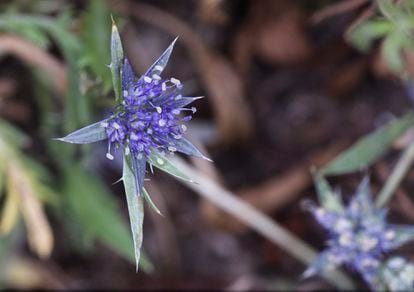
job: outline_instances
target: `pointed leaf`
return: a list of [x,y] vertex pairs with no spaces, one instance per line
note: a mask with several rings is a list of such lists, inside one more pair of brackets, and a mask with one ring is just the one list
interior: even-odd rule
[[331,270],[337,266],[338,265],[333,262],[334,255],[332,251],[328,249],[320,253],[317,257],[305,271],[302,275],[302,279],[305,279],[313,276],[317,274],[320,274],[329,270]]
[[80,144],[86,144],[95,142],[107,139],[107,137],[105,129],[102,125],[102,123],[106,121],[105,120],[90,125],[80,129],[62,138],[58,138],[55,140],[58,140],[69,143]]
[[388,225],[389,231],[390,232],[394,235],[394,238],[392,239],[389,247],[386,248],[391,249],[396,249],[410,241],[414,240],[414,228],[413,226],[405,225],[396,225],[390,224],[392,225]]
[[365,177],[359,185],[357,189],[356,194],[351,201],[351,206],[353,205],[352,201],[356,201],[357,206],[359,206],[360,210],[358,211],[362,214],[371,214],[375,212],[374,207],[372,200],[372,196],[371,191],[369,178]]
[[183,137],[180,139],[178,139],[174,141],[174,147],[180,152],[187,155],[198,157],[211,161],[211,159],[210,159],[200,152],[190,141]]
[[204,98],[203,96],[198,96],[200,97],[183,97],[177,100],[173,100],[175,101],[172,103],[172,105],[174,108],[186,107],[184,106],[188,105],[197,100]]
[[163,71],[167,65],[172,52],[176,41],[177,41],[178,37],[174,39],[174,40],[169,46],[163,53],[153,64],[145,73],[140,79],[142,79],[146,76],[150,77],[154,74],[160,75]]
[[397,73],[402,71],[404,67],[404,59],[402,53],[403,46],[406,39],[406,34],[402,32],[398,31],[394,31],[394,32],[388,35],[385,39],[383,43],[381,52],[382,56],[390,68]]
[[317,192],[320,205],[324,208],[331,211],[341,212],[344,210],[343,205],[343,204],[340,197],[338,193],[335,193],[325,178],[318,175],[314,177],[315,185]]
[[359,25],[353,30],[350,33],[348,38],[351,43],[358,49],[364,52],[368,51],[372,45],[375,40],[384,36],[389,33],[393,29],[393,25],[389,21],[381,19],[382,20],[369,20],[364,22]]
[[112,24],[111,45],[111,61],[110,68],[112,76],[112,80],[116,98],[116,100],[120,100],[122,91],[121,84],[121,77],[122,63],[124,56],[122,44],[118,29],[113,19],[112,20]]
[[391,122],[372,133],[362,138],[356,143],[348,149],[343,152],[327,165],[319,171],[319,175],[336,175],[350,173],[356,171],[360,171],[368,167],[383,155],[391,146],[393,142],[405,132],[408,128],[414,124],[414,117],[412,113],[410,113],[401,118]]
[[152,200],[149,194],[145,188],[143,190],[143,194],[145,199],[149,204],[152,209],[157,213],[162,216],[164,215],[161,212]]
[[193,182],[195,182],[173,165],[172,162],[155,150],[153,150],[148,158],[148,162],[165,172],[178,178],[186,181]]
[[124,154],[123,171],[123,181],[125,189],[127,201],[130,220],[135,253],[135,257],[138,271],[138,264],[140,260],[140,250],[142,245],[143,235],[143,230],[144,208],[143,203],[144,197],[138,195],[139,192],[136,186],[134,173],[133,172],[127,158]]

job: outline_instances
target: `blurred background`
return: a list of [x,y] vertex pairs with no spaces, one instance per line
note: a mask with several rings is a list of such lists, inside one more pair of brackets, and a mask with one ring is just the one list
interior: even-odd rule
[[[148,190],[165,217],[161,217],[148,207],[145,214],[143,256],[140,271],[136,275],[127,208],[122,184],[114,184],[121,176],[121,158],[111,162],[105,158],[106,142],[82,146],[68,145],[51,140],[103,118],[115,104],[109,68],[111,13],[117,21],[125,50],[136,72],[143,73],[177,35],[179,39],[165,74],[183,80],[186,94],[207,97],[194,103],[199,111],[189,125],[189,137],[213,159],[214,163],[194,159],[190,161],[202,174],[250,204],[317,250],[324,248],[325,233],[301,206],[303,199],[316,199],[310,168],[325,165],[359,138],[411,109],[414,90],[410,81],[414,68],[414,51],[395,38],[384,46],[378,26],[363,32],[354,29],[361,23],[380,14],[373,0],[295,0],[231,0],[123,1],[3,0],[0,4],[0,254],[0,288],[86,289],[94,288],[121,289],[179,289],[224,288],[236,290],[257,289],[326,289],[333,286],[320,277],[300,282],[300,276],[307,266],[275,244],[178,181],[158,171],[147,182]],[[413,187],[413,172],[390,204],[392,218],[405,224],[414,221],[414,204],[407,194]],[[369,171],[375,192],[383,184],[400,149],[406,145],[403,138],[393,145],[393,150]],[[332,178],[346,195],[358,184],[361,174]],[[407,247],[404,251],[413,258],[414,250]],[[357,284],[362,282],[351,271],[350,275]]]

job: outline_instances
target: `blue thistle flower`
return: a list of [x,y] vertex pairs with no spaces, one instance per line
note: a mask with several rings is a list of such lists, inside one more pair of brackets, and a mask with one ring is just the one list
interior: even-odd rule
[[134,72],[127,57],[122,60],[121,83],[122,100],[114,109],[110,117],[101,122],[88,126],[60,139],[66,142],[82,144],[108,139],[108,150],[106,156],[110,160],[114,159],[112,149],[123,149],[125,155],[131,157],[131,166],[135,175],[137,189],[142,191],[147,162],[153,154],[162,155],[178,152],[203,158],[209,160],[206,156],[201,153],[193,144],[184,137],[187,129],[185,123],[191,120],[192,116],[196,111],[196,107],[187,107],[194,101],[203,97],[186,97],[182,95],[183,84],[177,78],[165,78],[160,75],[167,64],[175,43],[176,38],[145,74],[138,78]]
[[[414,239],[414,227],[410,226],[389,224],[386,220],[387,210],[377,208],[373,203],[368,179],[364,179],[358,188],[356,193],[350,201],[347,207],[341,206],[334,208],[329,208],[329,206],[317,206],[309,203],[308,207],[318,223],[322,225],[329,233],[328,246],[308,268],[304,273],[305,278],[335,267],[339,266],[343,264],[358,272],[372,288],[375,283],[385,254],[409,241]],[[335,198],[339,200],[339,194],[335,194]]]

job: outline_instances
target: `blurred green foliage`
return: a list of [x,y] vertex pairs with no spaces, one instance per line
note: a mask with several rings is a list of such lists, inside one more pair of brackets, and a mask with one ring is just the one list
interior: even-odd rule
[[382,56],[392,71],[398,73],[402,73],[404,66],[404,59],[403,52],[414,49],[414,6],[413,1],[403,1],[381,0],[377,0],[378,9],[382,15],[365,21],[360,24],[353,30],[349,33],[348,38],[353,45],[362,51],[366,51],[370,49],[375,40],[382,39],[382,45],[381,52]]
[[[40,121],[39,130],[51,162],[59,170],[52,175],[33,158],[18,149],[27,146],[28,137],[4,121],[0,121],[0,146],[13,152],[13,155],[0,155],[0,187],[5,187],[7,158],[22,162],[21,172],[28,177],[32,183],[33,191],[43,203],[48,202],[53,214],[65,225],[68,236],[77,239],[72,242],[74,250],[90,250],[90,242],[96,239],[112,250],[133,263],[135,260],[129,226],[118,210],[118,202],[98,176],[88,167],[91,158],[89,146],[83,146],[80,152],[73,147],[52,141],[51,138],[72,131],[96,120],[93,109],[98,107],[106,95],[111,94],[112,80],[108,65],[110,61],[110,13],[103,0],[88,1],[87,10],[81,15],[74,15],[66,1],[34,1],[40,5],[30,5],[23,1],[19,1],[7,6],[2,6],[3,12],[0,17],[0,31],[17,35],[31,41],[37,46],[46,50],[54,46],[58,48],[67,65],[68,77],[68,85],[66,97],[58,96],[51,90],[50,80],[33,67],[35,97],[40,113]],[[3,204],[0,215],[0,226],[4,216],[13,211],[6,200],[2,200]],[[150,271],[152,266],[145,256],[141,258],[140,264],[145,271]],[[63,101],[63,120],[59,118],[61,114],[57,105]],[[12,224],[11,228],[20,228],[18,224]],[[7,238],[2,237],[0,242],[6,242]],[[47,8],[46,2],[50,2],[51,6]],[[52,11],[53,17],[48,13]]]

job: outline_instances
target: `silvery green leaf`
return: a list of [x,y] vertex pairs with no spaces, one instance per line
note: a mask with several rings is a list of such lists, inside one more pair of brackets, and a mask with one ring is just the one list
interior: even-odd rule
[[392,237],[390,249],[394,249],[399,247],[410,241],[414,240],[414,228],[413,226],[405,225],[394,225],[390,224],[389,226],[388,224],[389,230],[386,235]]
[[174,39],[174,40],[169,46],[163,53],[153,64],[145,73],[140,79],[144,78],[146,76],[150,77],[154,74],[160,75],[163,71],[168,63],[170,57],[174,47],[176,40],[177,42],[178,37]]
[[319,175],[336,175],[350,173],[356,171],[360,171],[368,167],[383,155],[391,146],[393,142],[405,132],[408,128],[414,124],[414,115],[410,113],[402,117],[387,124],[374,132],[369,134],[358,141],[352,146],[343,152],[327,165],[319,171]]
[[124,56],[122,44],[120,36],[116,24],[112,18],[112,23],[111,46],[111,61],[110,68],[112,76],[112,80],[116,98],[116,100],[120,100],[122,91],[121,84],[121,76],[122,64]]
[[173,165],[172,162],[155,150],[152,150],[151,155],[147,158],[149,163],[162,170],[163,171],[183,180],[191,182],[195,182],[192,180],[186,175]]
[[124,155],[123,168],[123,182],[126,194],[129,215],[134,246],[135,253],[136,265],[137,271],[140,258],[140,250],[142,245],[143,237],[143,231],[144,209],[144,196],[138,196],[139,192],[136,186],[135,175],[128,161],[128,157]]
[[314,179],[315,181],[315,187],[317,192],[320,205],[324,208],[331,211],[342,212],[344,209],[343,204],[341,200],[340,194],[335,192],[331,187],[325,178],[317,175]]
[[164,215],[161,212],[152,200],[152,199],[149,194],[145,188],[143,188],[143,195],[145,199],[149,204],[152,209],[157,213],[162,216]]
[[180,139],[176,139],[178,140],[174,141],[174,146],[177,150],[177,151],[187,155],[198,157],[211,161],[211,159],[210,159],[203,154],[187,139],[183,137]]
[[357,189],[356,194],[351,201],[351,206],[353,201],[356,201],[356,204],[362,209],[359,211],[365,214],[370,214],[374,212],[375,212],[374,207],[372,200],[372,196],[371,191],[369,178],[365,177],[359,185]]
[[103,120],[103,121],[98,122],[85,127],[75,131],[68,135],[62,138],[58,138],[54,139],[57,140],[69,143],[78,144],[86,144],[95,142],[107,139],[107,137],[105,129],[103,125],[103,124],[107,120]]
[[335,258],[334,252],[328,249],[320,253],[316,258],[309,266],[302,275],[301,279],[305,279],[324,272],[330,270],[334,269],[337,265],[334,261],[333,259]]
[[176,99],[172,104],[173,107],[175,108],[186,107],[184,106],[188,105],[197,100],[204,98],[203,96],[199,96],[197,97],[183,97],[179,99]]

